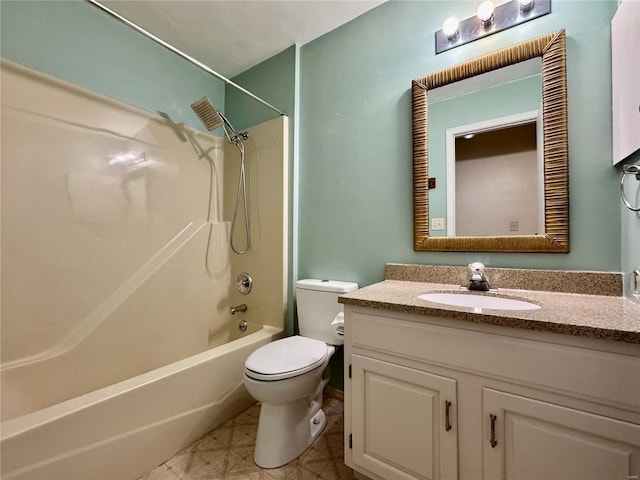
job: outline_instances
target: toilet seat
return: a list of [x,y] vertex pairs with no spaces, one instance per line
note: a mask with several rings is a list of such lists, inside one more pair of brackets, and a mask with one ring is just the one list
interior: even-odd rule
[[272,342],[259,348],[248,357],[245,363],[245,375],[256,380],[269,381],[281,380],[298,376],[313,370],[323,365],[328,355],[328,348],[326,344],[319,340],[298,336],[292,336]]

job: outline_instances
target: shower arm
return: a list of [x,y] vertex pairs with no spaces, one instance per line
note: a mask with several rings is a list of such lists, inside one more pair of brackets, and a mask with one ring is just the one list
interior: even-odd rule
[[[286,116],[287,114],[254,94],[215,71],[206,65],[156,36],[133,22],[95,0],[85,0],[89,3],[102,10],[123,23],[176,54],[208,73],[229,85],[235,88],[274,111],[280,115]],[[242,132],[238,135],[242,135]]]
[[[227,138],[229,143],[235,144],[239,139],[246,140],[248,139],[248,132],[238,132],[231,124],[223,114],[218,110],[217,111],[218,115],[222,118],[223,122],[223,129]],[[229,132],[229,131],[231,131],[231,136]]]

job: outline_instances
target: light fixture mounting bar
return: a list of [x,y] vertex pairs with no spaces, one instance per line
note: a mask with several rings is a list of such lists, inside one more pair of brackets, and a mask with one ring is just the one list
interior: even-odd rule
[[475,15],[464,20],[460,21],[457,34],[450,38],[444,33],[443,29],[436,31],[435,36],[436,54],[440,53],[523,23],[547,14],[551,12],[551,0],[535,0],[532,8],[527,11],[522,11],[520,0],[512,0],[504,4],[495,7],[493,13],[493,20],[490,25],[484,26],[479,17]]

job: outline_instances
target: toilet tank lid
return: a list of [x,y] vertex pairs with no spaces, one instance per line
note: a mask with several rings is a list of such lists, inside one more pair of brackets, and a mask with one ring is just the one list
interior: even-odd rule
[[341,293],[345,293],[358,289],[358,284],[353,282],[336,281],[332,280],[310,279],[304,279],[296,281],[296,288],[300,289]]

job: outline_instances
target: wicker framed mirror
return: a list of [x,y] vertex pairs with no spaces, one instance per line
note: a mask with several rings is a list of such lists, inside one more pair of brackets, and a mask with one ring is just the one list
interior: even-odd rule
[[[569,196],[568,171],[567,96],[565,30],[560,30],[474,59],[412,81],[413,164],[414,232],[414,251],[514,252],[569,253]],[[429,235],[429,176],[427,99],[431,90],[540,56],[542,63],[542,111],[544,211],[544,233],[534,235],[437,237]]]

